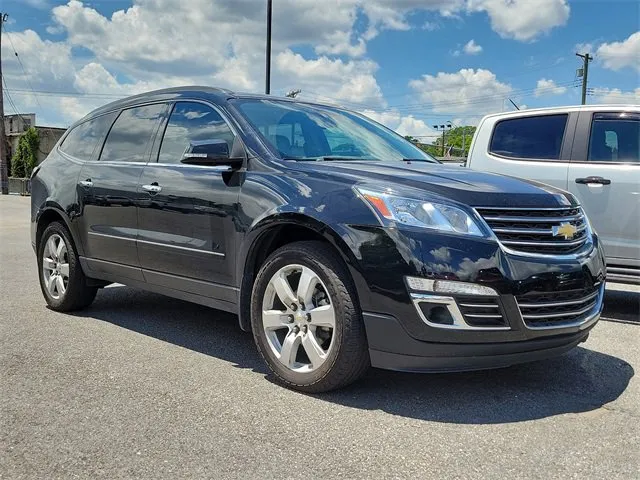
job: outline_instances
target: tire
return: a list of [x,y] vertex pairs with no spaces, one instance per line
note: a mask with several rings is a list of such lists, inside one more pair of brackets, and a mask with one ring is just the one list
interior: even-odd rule
[[[69,312],[85,308],[93,302],[97,292],[97,288],[87,286],[87,280],[81,268],[77,251],[70,234],[65,225],[60,222],[51,222],[44,231],[38,246],[37,262],[38,266],[38,275],[43,296],[51,309],[61,312]],[[62,247],[60,242],[65,242]]]
[[[330,246],[317,241],[305,241],[286,245],[272,253],[261,267],[254,284],[251,302],[251,323],[255,342],[261,355],[279,383],[296,390],[308,393],[325,392],[343,387],[356,381],[366,372],[370,365],[367,342],[359,304],[351,278],[345,265]],[[294,298],[290,308],[274,285],[281,285],[280,278],[286,278]],[[311,286],[305,289],[302,284]]]

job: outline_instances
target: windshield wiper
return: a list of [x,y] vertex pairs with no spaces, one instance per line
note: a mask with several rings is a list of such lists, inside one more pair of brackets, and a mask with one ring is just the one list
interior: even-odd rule
[[344,156],[322,156],[316,158],[315,161],[379,161],[379,159],[373,158],[354,157]]
[[435,162],[427,159],[409,158],[404,158],[401,160],[408,163],[413,162],[415,162],[434,163],[438,163],[440,162]]

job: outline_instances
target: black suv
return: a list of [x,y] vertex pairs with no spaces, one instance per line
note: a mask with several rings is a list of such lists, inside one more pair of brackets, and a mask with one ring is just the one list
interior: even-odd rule
[[574,196],[546,185],[439,164],[411,143],[364,116],[336,107],[203,87],[183,87],[135,96],[100,108],[72,126],[32,177],[32,237],[43,295],[52,309],[65,312],[89,306],[99,288],[117,282],[239,314],[240,328],[253,333],[257,347],[275,376],[284,384],[306,392],[328,391],[355,381],[369,366],[406,371],[457,371],[505,366],[560,354],[583,342],[599,317],[603,303],[605,268],[602,247]]

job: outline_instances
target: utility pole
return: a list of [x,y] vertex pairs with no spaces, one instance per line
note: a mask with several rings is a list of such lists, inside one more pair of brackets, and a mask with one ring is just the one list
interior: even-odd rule
[[587,83],[588,79],[588,70],[589,62],[594,59],[589,53],[583,54],[576,53],[576,57],[577,56],[583,59],[582,84],[582,97],[581,101],[582,105],[586,104]]
[[[4,195],[8,194],[8,169],[7,154],[4,115],[3,96],[2,65],[1,52],[0,54],[0,193]],[[2,27],[8,18],[8,14],[0,12],[0,53],[1,51]]]
[[267,95],[270,94],[270,87],[271,65],[271,37],[272,15],[272,0],[267,0],[267,26],[266,49],[266,66],[265,92]]
[[450,122],[448,122],[447,125],[433,125],[433,127],[436,131],[441,130],[442,130],[442,157],[446,156],[445,155],[445,134],[446,128],[452,129],[452,126]]

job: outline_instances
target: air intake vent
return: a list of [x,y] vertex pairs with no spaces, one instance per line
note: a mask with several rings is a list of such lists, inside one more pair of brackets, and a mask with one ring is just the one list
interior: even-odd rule
[[476,327],[503,327],[507,326],[497,297],[467,296],[469,297],[457,296],[456,299],[459,308],[467,324]]
[[532,292],[516,297],[524,322],[529,328],[560,328],[569,324],[579,323],[593,314],[601,302],[602,286],[599,284],[585,289],[551,292]]

